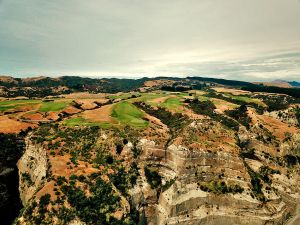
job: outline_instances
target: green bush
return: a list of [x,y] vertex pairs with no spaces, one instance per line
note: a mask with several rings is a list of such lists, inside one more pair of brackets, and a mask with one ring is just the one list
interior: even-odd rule
[[146,166],[144,168],[145,174],[147,181],[150,185],[152,189],[155,189],[161,186],[162,182],[161,177],[157,171],[153,170],[152,170]]

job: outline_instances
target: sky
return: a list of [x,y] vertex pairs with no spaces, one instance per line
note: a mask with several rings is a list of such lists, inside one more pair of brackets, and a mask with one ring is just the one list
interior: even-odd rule
[[200,76],[251,81],[265,81],[279,79],[300,81],[300,0],[85,0],[53,0],[49,1],[33,0],[0,0],[0,74],[24,77],[41,75],[50,76],[77,75],[95,77],[188,76]]

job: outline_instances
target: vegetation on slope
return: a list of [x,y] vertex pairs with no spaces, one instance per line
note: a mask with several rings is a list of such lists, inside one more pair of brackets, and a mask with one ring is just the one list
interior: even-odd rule
[[160,119],[161,122],[165,124],[174,132],[179,132],[181,128],[185,125],[190,121],[188,117],[180,113],[172,113],[161,107],[157,107],[157,109],[156,109],[149,105],[143,102],[134,102],[133,104],[138,107],[145,111],[148,114]]
[[234,120],[221,114],[219,114],[214,111],[216,108],[214,104],[209,100],[205,101],[200,101],[197,99],[195,99],[189,103],[190,108],[197,114],[206,115],[217,121],[221,123],[227,127],[236,131],[239,129],[239,124]]
[[247,109],[246,105],[241,105],[240,107],[236,109],[230,110],[225,111],[225,113],[229,116],[233,118],[246,127],[249,128],[249,124],[251,123],[251,119],[248,115],[247,113]]

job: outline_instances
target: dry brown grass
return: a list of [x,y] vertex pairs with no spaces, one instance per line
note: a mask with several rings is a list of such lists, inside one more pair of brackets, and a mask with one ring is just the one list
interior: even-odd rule
[[78,93],[73,93],[65,95],[61,95],[65,98],[70,99],[106,99],[104,98],[108,95],[104,93],[102,93],[94,94],[86,92],[76,92]]
[[97,109],[85,111],[82,114],[83,118],[85,118],[85,119],[97,122],[112,122],[113,120],[114,119],[110,116],[111,114],[113,104],[109,105],[106,105],[101,107]]
[[70,115],[72,115],[80,112],[81,110],[76,108],[72,106],[70,106],[66,108],[62,111]]
[[47,120],[51,120],[55,121],[59,119],[58,112],[48,112],[46,118]]
[[261,124],[269,130],[274,136],[280,140],[283,140],[285,137],[285,133],[290,133],[292,134],[296,132],[299,132],[299,129],[296,127],[285,123],[275,118],[265,115],[258,115],[255,111],[254,109],[248,109],[248,114],[252,120],[252,123],[259,123]]
[[162,80],[158,80],[146,81],[144,84],[144,86],[148,87],[152,87],[162,85],[162,84],[169,85],[175,83],[175,81],[164,79],[160,79]]
[[42,114],[38,113],[33,113],[35,114],[24,114],[22,117],[27,120],[43,120],[44,118]]
[[211,88],[218,92],[223,93],[230,93],[234,95],[242,95],[251,94],[251,92],[242,90],[227,88],[221,87],[217,87],[215,88]]
[[287,82],[282,82],[284,81],[280,82],[279,81],[277,82],[253,82],[256,84],[263,84],[265,86],[273,86],[285,88],[291,88],[292,86]]
[[35,127],[38,125],[22,122],[15,120],[9,118],[8,116],[4,115],[5,116],[0,116],[0,133],[18,133],[23,130],[25,130],[29,127]]
[[227,110],[231,110],[238,107],[239,106],[233,103],[228,102],[224,100],[218,99],[213,98],[212,100],[216,107],[218,111],[223,112]]
[[264,115],[259,115],[257,116],[259,119],[268,130],[276,137],[281,140],[283,140],[285,137],[285,133],[290,133],[292,134],[297,132],[298,130],[296,127],[289,125],[280,121],[280,120]]

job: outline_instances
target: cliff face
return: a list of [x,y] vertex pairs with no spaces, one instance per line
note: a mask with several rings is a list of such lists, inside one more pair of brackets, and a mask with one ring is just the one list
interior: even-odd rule
[[[235,132],[208,118],[195,120],[184,126],[174,135],[167,129],[158,129],[154,126],[139,132],[128,130],[124,131],[115,129],[73,128],[63,128],[56,126],[44,127],[42,134],[48,134],[40,144],[34,144],[33,139],[39,138],[38,133],[25,139],[26,146],[25,151],[18,163],[20,182],[20,195],[25,208],[23,215],[19,219],[20,224],[35,224],[42,220],[54,224],[94,224],[99,221],[99,214],[104,224],[121,224],[143,224],[158,225],[171,224],[192,225],[196,224],[211,225],[276,225],[281,224],[294,213],[300,198],[299,177],[300,162],[298,158],[300,133],[298,128],[292,128],[296,132],[283,135],[269,124],[275,124],[272,117],[257,116],[248,129],[242,126]],[[284,129],[292,131],[288,125]],[[58,132],[58,137],[54,136]]]
[[25,152],[19,160],[17,164],[19,172],[19,187],[20,197],[24,206],[25,206],[45,180],[47,171],[47,157],[46,150],[42,146],[34,144],[30,139],[32,137],[28,136],[25,139]]
[[[281,224],[293,213],[300,198],[298,182],[300,178],[298,174],[299,169],[298,165],[289,166],[284,159],[286,154],[299,147],[297,144],[299,133],[294,134],[286,141],[274,148],[275,143],[257,140],[257,135],[263,135],[264,130],[258,131],[247,131],[241,127],[238,135],[222,129],[215,124],[209,124],[212,131],[211,135],[205,128],[207,121],[198,121],[197,125],[187,127],[171,142],[166,149],[159,149],[154,141],[141,140],[140,145],[142,152],[143,160],[154,166],[161,176],[163,183],[170,182],[169,188],[163,189],[158,193],[144,187],[142,191],[148,204],[145,209],[149,224],[189,224],[234,225],[247,224],[252,225]],[[194,134],[205,137],[205,141],[197,140],[190,141]],[[240,137],[240,144],[246,146],[238,146],[235,137]],[[221,138],[225,138],[223,143]]]

